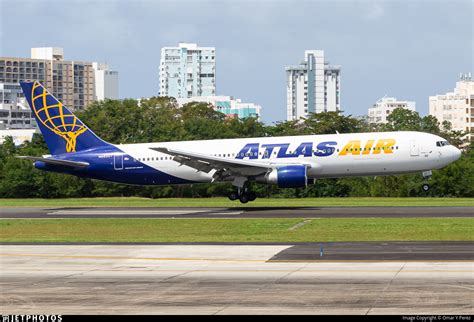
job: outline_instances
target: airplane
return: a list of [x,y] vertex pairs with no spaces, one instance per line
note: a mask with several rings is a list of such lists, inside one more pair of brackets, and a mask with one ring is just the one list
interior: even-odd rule
[[[131,185],[169,185],[203,183],[231,182],[235,188],[228,198],[245,203],[256,199],[256,194],[248,188],[250,182],[276,185],[280,188],[303,188],[321,178],[392,175],[406,173],[421,172],[426,180],[430,177],[433,169],[439,169],[457,160],[462,152],[442,137],[427,133],[407,131],[295,136],[165,142],[130,144],[113,144],[106,142],[93,133],[84,123],[37,81],[20,83],[23,91],[51,154],[38,157],[22,155],[18,158],[31,160],[37,169]],[[426,192],[430,187],[426,182],[422,187]]]

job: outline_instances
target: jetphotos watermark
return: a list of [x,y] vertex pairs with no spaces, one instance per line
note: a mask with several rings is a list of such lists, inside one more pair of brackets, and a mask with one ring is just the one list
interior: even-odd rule
[[414,315],[416,316],[402,316],[402,321],[419,322],[417,321],[424,322],[445,321],[459,321],[468,322],[473,321],[472,316],[466,315],[434,315],[426,316],[418,315],[420,316]]
[[1,322],[61,322],[62,320],[62,315],[8,315],[2,314],[2,317]]

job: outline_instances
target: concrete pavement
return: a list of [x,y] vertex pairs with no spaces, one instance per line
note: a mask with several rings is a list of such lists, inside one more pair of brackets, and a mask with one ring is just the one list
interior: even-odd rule
[[3,314],[183,314],[473,314],[473,261],[310,261],[271,261],[275,256],[289,250],[291,245],[63,245],[1,245],[0,250],[1,285],[0,305]]

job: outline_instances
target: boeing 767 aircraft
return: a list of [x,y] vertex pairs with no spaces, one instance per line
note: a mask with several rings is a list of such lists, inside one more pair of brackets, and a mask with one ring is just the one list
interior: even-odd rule
[[[249,182],[253,181],[265,184],[276,184],[280,188],[305,187],[319,178],[357,176],[373,176],[420,172],[429,178],[432,169],[439,169],[457,160],[462,152],[439,136],[418,132],[385,132],[253,138],[198,141],[164,142],[115,145],[104,141],[96,135],[38,82],[21,82],[22,88],[51,154],[40,157],[26,156],[19,157],[34,161],[34,166],[38,169],[74,175],[80,177],[97,179],[120,183],[139,185],[167,185],[197,183],[231,182],[238,189],[229,195],[230,200],[238,199],[243,203],[255,200],[256,194],[249,189]],[[429,186],[424,184],[423,189],[428,190]]]

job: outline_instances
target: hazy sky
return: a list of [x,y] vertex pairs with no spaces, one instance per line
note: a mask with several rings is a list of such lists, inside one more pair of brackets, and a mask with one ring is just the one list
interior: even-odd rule
[[180,42],[195,42],[199,45],[216,47],[216,73],[217,95],[229,95],[262,105],[263,120],[268,123],[286,119],[286,81],[285,66],[298,64],[303,59],[305,49],[323,49],[330,64],[342,65],[341,102],[345,114],[363,115],[376,100],[385,95],[416,101],[418,111],[423,115],[428,114],[428,96],[453,90],[460,72],[473,72],[473,34],[474,0],[420,1],[273,1],[267,0],[241,1],[154,1],[150,0],[118,1],[68,1],[0,0],[0,56],[29,57],[31,47],[51,46],[64,47],[65,59],[107,62],[115,70],[119,71],[120,98],[156,96],[158,89],[158,70],[161,46],[175,46]]

